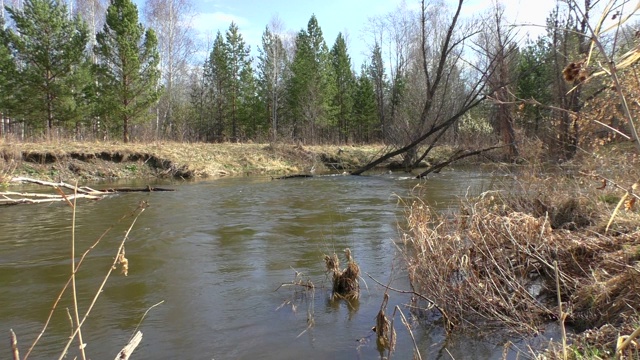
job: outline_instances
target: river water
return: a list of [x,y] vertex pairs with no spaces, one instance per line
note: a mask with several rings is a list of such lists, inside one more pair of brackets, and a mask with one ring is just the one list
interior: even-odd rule
[[[216,180],[164,185],[176,188],[176,192],[126,193],[95,202],[79,201],[77,210],[76,241],[77,254],[85,250],[109,227],[114,226],[91,253],[78,274],[79,312],[83,314],[110,266],[132,218],[120,219],[135,209],[142,199],[150,204],[133,227],[126,244],[129,276],[114,270],[82,330],[87,354],[90,359],[113,359],[129,339],[146,310],[161,301],[165,302],[150,310],[138,328],[145,334],[132,359],[374,359],[380,357],[372,330],[385,291],[363,273],[361,298],[356,302],[332,301],[322,257],[349,247],[363,272],[396,288],[409,289],[398,250],[398,223],[402,221],[402,206],[398,205],[398,197],[406,197],[419,182],[400,173],[365,176],[326,176],[303,179],[273,180],[267,177],[222,178]],[[62,204],[0,207],[0,332],[8,334],[10,327],[16,332],[22,356],[41,330],[52,305],[70,274],[71,208]],[[413,332],[423,356],[488,359],[500,357],[502,346],[468,339],[445,341],[441,328],[414,322]],[[478,171],[458,170],[440,173],[423,182],[425,195],[429,203],[443,209],[456,205],[458,196],[488,188],[490,177]],[[48,359],[59,356],[72,330],[67,309],[73,314],[71,297],[66,294],[46,333],[29,358]],[[412,339],[396,314],[397,346],[393,358],[408,359],[413,355]],[[317,285],[313,294],[294,287],[277,287],[293,280],[297,271]],[[388,315],[397,304],[410,320],[407,295],[390,293]],[[9,358],[8,342],[2,342],[0,357]],[[314,324],[306,332],[308,314],[312,314]],[[74,341],[71,354],[76,355],[78,346]]]

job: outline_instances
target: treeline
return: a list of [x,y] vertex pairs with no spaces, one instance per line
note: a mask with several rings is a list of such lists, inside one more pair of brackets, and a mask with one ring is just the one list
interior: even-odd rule
[[138,21],[138,12],[136,6],[128,0],[113,0],[106,11],[103,29],[97,33],[90,33],[87,23],[79,14],[71,15],[65,3],[52,0],[25,1],[24,8],[6,7],[12,26],[3,23],[0,35],[0,107],[4,132],[20,130],[23,137],[43,134],[48,138],[54,137],[54,131],[74,130],[78,136],[88,128],[95,134],[105,134],[118,129],[125,142],[129,141],[131,126],[147,116],[150,107],[157,101],[159,92],[158,41],[153,30],[144,28]]
[[381,139],[375,101],[374,87],[365,66],[359,74],[354,73],[344,37],[340,33],[331,49],[327,47],[316,18],[312,15],[307,27],[296,34],[292,47],[285,48],[283,37],[268,26],[264,31],[258,57],[254,60],[236,24],[232,23],[225,34],[217,33],[209,55],[191,88],[191,100],[194,121],[188,123],[189,138],[206,141],[233,141],[253,139],[272,140],[282,139],[316,143],[321,142],[339,143],[376,141]]
[[[619,129],[616,106],[606,107],[610,87],[601,80],[585,81],[595,69],[587,69],[584,62],[590,50],[589,19],[596,15],[591,2],[561,1],[549,15],[545,35],[524,42],[516,27],[510,26],[500,5],[470,19],[458,19],[463,0],[457,8],[423,2],[419,11],[402,5],[388,14],[369,20],[371,52],[364,64],[352,64],[344,35],[340,33],[329,48],[316,17],[312,15],[305,29],[289,33],[276,18],[265,29],[255,58],[235,22],[224,32],[218,32],[206,48],[206,59],[199,62],[194,54],[203,51],[188,21],[193,14],[189,0],[147,0],[143,8],[146,29],[138,18],[138,8],[129,0],[82,0],[64,2],[53,0],[27,0],[22,7],[7,7],[7,19],[0,34],[0,132],[26,138],[61,136],[81,138],[198,141],[299,141],[305,143],[352,143],[385,142],[399,148],[417,141],[432,144],[439,141],[506,144],[508,158],[518,157],[523,139],[539,138],[547,148],[560,149],[557,155],[569,159],[584,142],[612,136],[593,126],[593,119]],[[613,37],[607,49],[615,56],[633,47],[636,35]],[[408,162],[417,160],[418,154],[407,151]]]

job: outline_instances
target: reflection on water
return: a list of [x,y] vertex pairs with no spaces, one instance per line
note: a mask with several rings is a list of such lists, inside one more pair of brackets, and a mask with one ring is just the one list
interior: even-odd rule
[[[76,236],[78,249],[87,249],[109,226],[114,227],[94,250],[77,277],[82,313],[109,268],[118,245],[132,220],[129,216],[118,222],[144,199],[150,205],[138,220],[127,241],[126,252],[129,263],[129,277],[114,272],[83,330],[89,356],[94,359],[112,358],[126,343],[146,309],[162,300],[164,304],[153,309],[139,326],[145,337],[133,356],[140,359],[196,358],[201,359],[296,359],[302,356],[314,359],[370,359],[379,357],[371,330],[381,303],[383,290],[365,275],[361,300],[350,304],[332,300],[326,287],[317,288],[314,297],[277,310],[294,293],[291,288],[276,289],[283,283],[292,281],[296,271],[304,273],[318,286],[327,283],[322,255],[350,247],[363,272],[398,288],[408,288],[394,242],[398,239],[397,224],[403,211],[397,204],[397,196],[408,195],[418,182],[399,173],[362,177],[334,176],[274,181],[268,178],[231,178],[175,185],[177,192],[118,195],[98,202],[81,202],[78,208]],[[23,353],[39,332],[60,289],[67,279],[71,266],[69,257],[71,212],[67,206],[56,204],[0,208],[0,284],[3,290],[0,323],[4,329],[13,328],[18,335]],[[444,208],[458,203],[455,197],[487,186],[487,176],[473,170],[440,173],[425,182],[425,195],[430,202]],[[47,359],[61,352],[70,330],[66,309],[72,305],[67,295],[32,359]],[[442,347],[443,335],[440,328],[424,329],[419,325],[415,330],[424,353],[437,354]],[[465,341],[464,347],[447,344],[452,354],[462,356],[473,347],[474,358],[493,358],[502,348],[485,343]],[[404,327],[396,326],[398,332],[397,359],[411,358],[413,345]],[[388,313],[393,313],[393,306],[407,304],[408,298],[404,295],[392,293]],[[301,336],[297,337],[307,326],[307,309],[312,304],[315,325]]]

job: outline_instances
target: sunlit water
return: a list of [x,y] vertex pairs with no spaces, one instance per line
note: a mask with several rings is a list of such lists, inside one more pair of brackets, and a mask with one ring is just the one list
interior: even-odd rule
[[[82,330],[87,353],[91,359],[112,359],[127,342],[147,309],[161,301],[165,303],[152,309],[138,327],[145,335],[133,359],[372,359],[380,357],[372,331],[385,291],[367,275],[396,288],[409,289],[398,251],[398,225],[402,220],[402,209],[397,197],[406,197],[419,182],[400,173],[365,176],[325,176],[306,179],[271,180],[265,177],[227,178],[203,182],[174,184],[175,192],[122,194],[96,202],[79,201],[76,230],[76,253],[81,253],[112,225],[112,229],[90,254],[78,275],[79,312],[83,314],[109,268],[117,248],[132,220],[131,216],[117,222],[144,200],[150,205],[135,223],[126,244],[126,255],[129,260],[129,277],[114,270]],[[63,204],[0,207],[0,333],[15,329],[22,356],[40,331],[51,307],[70,273],[71,209]],[[441,328],[413,322],[413,332],[423,355],[433,358],[496,358],[503,352],[499,345],[466,339],[445,342]],[[348,246],[363,271],[362,294],[359,302],[330,301],[322,254],[341,253]],[[422,184],[427,201],[443,209],[455,205],[459,196],[489,188],[490,176],[477,171],[459,170],[437,174]],[[67,311],[73,312],[71,297],[66,294],[49,328],[29,358],[47,359],[59,356],[72,329]],[[412,339],[396,314],[397,346],[394,359],[410,359],[414,353]],[[278,287],[293,280],[297,271],[316,284],[315,296],[301,296],[299,287]],[[411,322],[407,295],[390,292],[389,316],[397,304]],[[8,345],[1,345],[2,357],[9,357]],[[315,323],[305,332],[309,312]],[[78,343],[73,342],[71,354],[77,354]]]

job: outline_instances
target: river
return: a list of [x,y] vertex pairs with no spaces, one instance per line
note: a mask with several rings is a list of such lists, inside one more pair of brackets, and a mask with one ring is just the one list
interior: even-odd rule
[[[80,269],[77,283],[81,314],[85,312],[113,260],[117,248],[132,220],[131,216],[117,222],[144,200],[149,204],[132,229],[126,244],[129,272],[126,277],[117,270],[110,277],[82,331],[89,359],[112,359],[128,341],[147,308],[164,301],[150,310],[138,328],[145,334],[132,359],[374,359],[380,357],[372,330],[385,291],[363,273],[361,298],[355,304],[331,300],[322,254],[339,253],[348,246],[363,272],[396,288],[408,289],[398,249],[398,223],[402,221],[402,206],[398,206],[398,197],[407,197],[420,182],[401,173],[364,176],[324,176],[305,179],[272,180],[267,177],[224,178],[208,181],[167,184],[178,191],[170,192],[121,194],[96,202],[79,201],[77,209],[76,246],[78,254],[92,244],[108,227],[113,226]],[[40,331],[53,303],[70,274],[71,208],[61,204],[0,207],[0,331],[8,335],[10,327],[16,332],[22,356]],[[501,345],[467,339],[445,342],[441,327],[414,322],[413,332],[423,356],[449,358],[449,353],[456,358],[492,359],[501,356]],[[456,205],[457,197],[489,187],[490,177],[476,170],[445,171],[423,182],[428,203],[443,209]],[[68,309],[73,313],[70,295],[65,296],[46,333],[29,358],[48,359],[59,356],[71,331]],[[397,346],[393,358],[410,359],[413,353],[412,339],[396,314]],[[315,296],[294,287],[277,287],[293,280],[297,271],[316,284]],[[397,304],[409,318],[408,296],[391,292],[387,314],[391,314]],[[314,325],[306,331],[308,312],[313,315]],[[2,358],[9,358],[9,349],[3,345]],[[71,353],[76,355],[78,344],[74,341]]]

